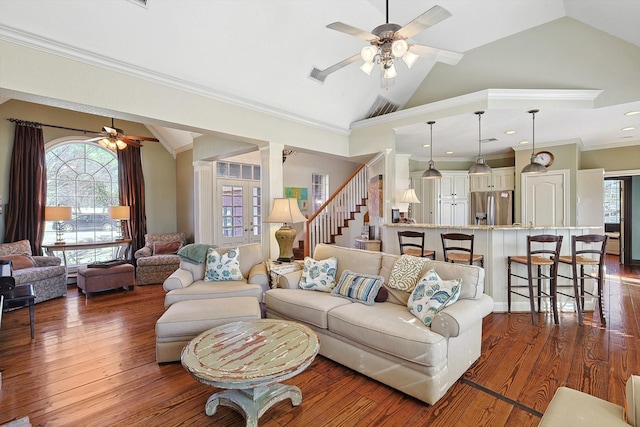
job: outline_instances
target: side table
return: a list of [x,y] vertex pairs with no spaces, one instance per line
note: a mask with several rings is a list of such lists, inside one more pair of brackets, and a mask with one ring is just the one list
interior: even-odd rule
[[35,321],[34,312],[35,294],[32,284],[17,286],[10,290],[2,292],[4,299],[2,307],[3,309],[14,308],[18,308],[28,306],[29,308],[30,324],[31,339],[34,340],[35,330]]
[[288,273],[296,271],[302,270],[303,266],[303,261],[283,262],[278,262],[274,260],[268,260],[266,264],[270,279],[270,287],[275,289],[278,285],[279,277]]

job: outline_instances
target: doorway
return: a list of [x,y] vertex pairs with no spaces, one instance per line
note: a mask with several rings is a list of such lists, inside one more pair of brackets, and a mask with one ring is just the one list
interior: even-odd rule
[[261,207],[261,188],[259,182],[247,181],[226,180],[218,179],[217,184],[218,204],[220,211],[219,221],[217,225],[219,237],[218,241],[220,246],[233,246],[261,241],[262,214]]
[[620,264],[630,264],[632,260],[631,244],[632,228],[633,223],[631,214],[632,204],[632,180],[630,176],[625,176],[621,177],[609,177],[605,178],[605,193],[604,197],[605,203],[605,232],[609,237],[607,253],[618,256]]

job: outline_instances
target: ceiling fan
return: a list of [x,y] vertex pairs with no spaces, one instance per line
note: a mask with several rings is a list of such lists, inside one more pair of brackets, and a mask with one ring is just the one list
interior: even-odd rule
[[121,150],[129,146],[138,147],[142,147],[141,141],[150,141],[159,142],[159,140],[155,138],[141,136],[125,135],[123,129],[115,128],[114,123],[114,119],[112,118],[111,127],[105,126],[103,127],[101,132],[99,132],[100,136],[89,139],[83,142],[91,142],[98,141],[99,144],[106,148],[113,150],[119,149]]
[[360,59],[365,60],[360,69],[370,75],[376,63],[380,65],[382,78],[390,80],[397,76],[397,72],[395,68],[395,60],[401,57],[410,69],[419,57],[430,59],[452,65],[457,64],[464,54],[456,52],[410,43],[407,40],[424,30],[451,16],[450,12],[437,5],[425,12],[403,27],[397,24],[389,23],[389,9],[387,0],[386,5],[386,23],[378,26],[369,32],[354,27],[340,22],[330,23],[327,28],[342,32],[363,39],[371,44],[363,47],[360,53],[337,63],[323,70],[314,67],[308,76],[317,81],[323,83],[328,75]]

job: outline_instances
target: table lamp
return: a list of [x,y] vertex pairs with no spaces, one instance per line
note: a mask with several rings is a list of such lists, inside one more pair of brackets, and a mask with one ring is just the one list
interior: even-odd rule
[[108,208],[108,214],[110,219],[117,220],[118,223],[117,228],[116,240],[123,240],[124,238],[122,230],[122,221],[128,221],[130,218],[130,210],[129,206],[112,206]]
[[55,244],[60,245],[65,243],[63,235],[63,221],[67,221],[72,219],[72,208],[67,206],[45,206],[45,221],[55,221],[56,239]]
[[405,190],[400,201],[402,203],[409,203],[408,210],[408,219],[412,219],[411,203],[421,203],[417,196],[415,192],[415,189],[411,188]]
[[275,198],[272,210],[268,217],[264,222],[267,223],[283,223],[282,227],[276,231],[275,236],[279,246],[280,252],[277,261],[286,262],[290,262],[294,260],[293,245],[297,232],[288,224],[303,222],[307,220],[302,214],[299,209],[297,200],[293,198]]

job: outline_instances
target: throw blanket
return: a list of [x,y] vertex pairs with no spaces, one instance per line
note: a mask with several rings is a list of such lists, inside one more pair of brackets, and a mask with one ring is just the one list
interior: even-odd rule
[[184,246],[179,250],[177,254],[180,258],[180,259],[193,264],[201,264],[205,262],[207,252],[209,248],[216,248],[216,245],[208,244],[197,244],[189,244]]

